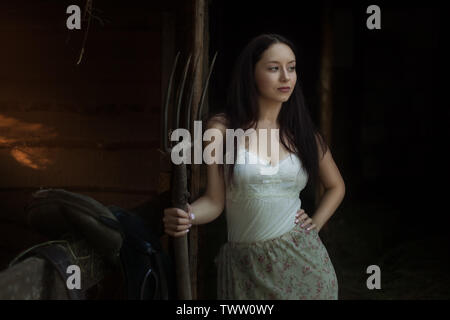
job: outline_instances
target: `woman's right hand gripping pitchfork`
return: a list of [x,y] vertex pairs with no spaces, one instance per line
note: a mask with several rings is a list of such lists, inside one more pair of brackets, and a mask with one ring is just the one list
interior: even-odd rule
[[180,237],[188,233],[190,228],[193,224],[194,218],[195,220],[195,215],[191,211],[191,206],[187,203],[188,212],[181,209],[175,208],[168,208],[164,209],[164,215],[163,219],[164,225],[164,229],[167,234],[174,237]]

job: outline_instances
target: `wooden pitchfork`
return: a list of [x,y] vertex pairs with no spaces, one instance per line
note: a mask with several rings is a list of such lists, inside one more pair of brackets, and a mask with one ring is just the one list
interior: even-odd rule
[[[171,171],[171,195],[172,207],[181,209],[187,212],[187,205],[190,195],[187,186],[188,177],[186,163],[176,164],[172,163],[170,155],[172,150],[170,139],[168,120],[169,107],[172,95],[172,89],[174,86],[174,75],[179,60],[180,52],[178,52],[172,67],[161,117],[161,151],[163,154],[165,161],[170,161]],[[192,300],[192,295],[190,277],[188,247],[188,240],[187,234],[181,237],[173,238],[173,243],[175,259],[175,264],[178,298],[181,300]],[[190,54],[185,65],[177,91],[175,94],[175,103],[172,112],[173,121],[171,121],[173,126],[170,132],[179,127],[181,106],[183,102],[183,95],[189,67],[192,55]],[[191,108],[198,62],[200,56],[197,56],[193,69],[194,73],[186,108],[184,125],[186,129],[190,131],[191,126],[190,121]],[[200,120],[207,88],[217,54],[216,52],[210,67],[206,81],[203,87],[201,96],[197,111],[197,119]]]

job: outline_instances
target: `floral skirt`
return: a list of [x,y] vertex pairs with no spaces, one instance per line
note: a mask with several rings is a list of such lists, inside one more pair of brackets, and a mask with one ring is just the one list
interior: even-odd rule
[[237,300],[256,299],[286,300],[297,299],[317,299],[322,300],[329,299],[334,300],[338,299],[338,284],[334,268],[331,262],[327,251],[316,230],[307,231],[298,225],[290,231],[276,238],[249,243],[241,243],[227,242],[221,248],[215,260],[218,271],[217,286],[217,298],[221,300],[233,299]]

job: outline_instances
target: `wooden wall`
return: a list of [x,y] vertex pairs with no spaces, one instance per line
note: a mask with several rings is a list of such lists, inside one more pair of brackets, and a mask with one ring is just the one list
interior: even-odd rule
[[3,1],[0,5],[0,138],[0,270],[17,252],[42,239],[24,227],[24,206],[31,192],[42,187],[62,188],[88,195],[107,205],[113,204],[127,208],[135,207],[157,195],[159,163],[159,128],[161,93],[165,87],[161,74],[168,60],[167,43],[171,38],[163,37],[164,29],[162,21],[170,17],[169,5],[135,2],[113,6],[110,1],[94,1],[94,14],[103,20],[104,26],[97,18],[91,21],[85,52],[81,64],[76,66],[87,24],[84,20],[80,31],[69,31],[66,27],[66,7],[71,4],[78,4],[83,10],[85,1]]

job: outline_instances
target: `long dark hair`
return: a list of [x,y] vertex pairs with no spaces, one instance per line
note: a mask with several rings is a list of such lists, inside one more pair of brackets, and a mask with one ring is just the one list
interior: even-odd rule
[[[245,47],[239,56],[234,66],[227,94],[226,106],[220,117],[213,115],[208,118],[224,119],[223,124],[229,129],[244,129],[255,128],[259,115],[259,110],[257,101],[258,93],[254,76],[254,69],[256,64],[261,58],[265,50],[275,43],[282,43],[288,45],[297,57],[297,51],[293,43],[282,36],[275,34],[262,34],[252,39]],[[312,120],[306,105],[299,79],[297,79],[293,92],[287,101],[283,103],[277,119],[280,126],[280,141],[289,152],[297,154],[302,163],[304,169],[308,175],[308,184],[316,184],[318,180],[318,167],[319,159],[317,141],[320,145],[323,156],[328,148],[322,136]],[[227,181],[232,182],[235,160],[232,164],[224,164],[229,166]]]

